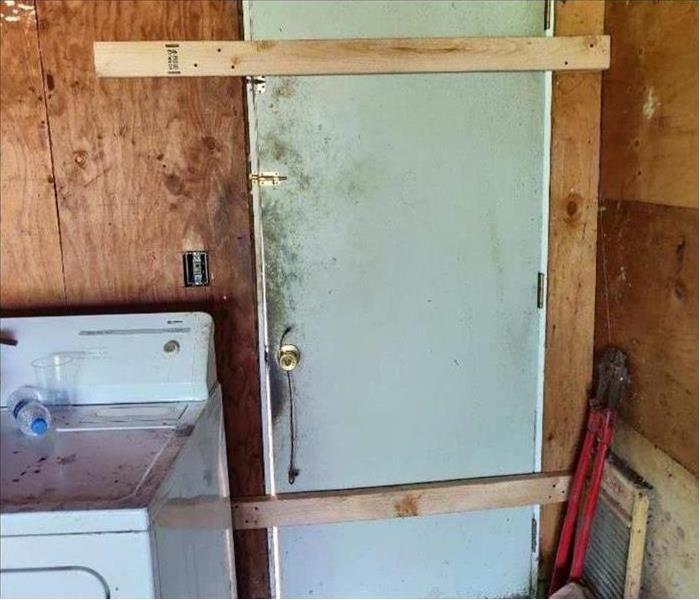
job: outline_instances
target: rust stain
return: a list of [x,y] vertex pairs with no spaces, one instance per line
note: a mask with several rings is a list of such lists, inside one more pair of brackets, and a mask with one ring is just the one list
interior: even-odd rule
[[394,503],[394,507],[395,513],[398,518],[417,516],[419,513],[417,501],[416,497],[410,494],[407,494],[401,499]]

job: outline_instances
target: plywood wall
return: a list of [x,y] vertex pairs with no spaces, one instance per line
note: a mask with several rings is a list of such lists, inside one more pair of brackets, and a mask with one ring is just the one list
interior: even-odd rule
[[[632,379],[631,392],[619,410],[625,422],[615,443],[616,450],[657,488],[652,500],[652,521],[643,577],[644,592],[651,597],[697,597],[698,347],[698,7],[696,2],[606,2],[606,32],[612,36],[612,66],[603,78],[601,171],[596,318],[596,349],[601,350],[609,343],[623,348],[629,355]],[[695,498],[694,508],[688,509],[688,498]]]
[[697,37],[698,5],[694,2],[608,2],[605,25],[614,42],[611,70],[604,75],[602,134],[601,197],[597,329],[597,346],[612,343],[626,348],[630,354],[634,379],[630,400],[621,409],[627,422],[697,476],[698,434],[698,362],[697,345],[698,239],[698,41]]
[[33,4],[28,4],[31,10],[15,8],[3,3],[0,7],[0,54],[2,61],[0,72],[0,179],[1,183],[0,222],[0,303],[5,307],[60,306],[66,301],[62,263],[61,248],[46,108],[35,13]]
[[[97,40],[199,39],[236,39],[240,36],[238,4],[224,0],[41,0],[1,4],[2,50],[2,234],[0,282],[0,306],[5,314],[164,310],[207,310],[215,317],[219,374],[224,391],[232,492],[237,495],[263,494],[255,296],[250,209],[247,182],[243,85],[240,79],[195,79],[96,80],[92,63],[92,43]],[[268,593],[265,532],[237,534],[237,569],[241,596],[263,596]],[[187,288],[183,286],[182,251],[208,250],[213,283],[207,288]]]

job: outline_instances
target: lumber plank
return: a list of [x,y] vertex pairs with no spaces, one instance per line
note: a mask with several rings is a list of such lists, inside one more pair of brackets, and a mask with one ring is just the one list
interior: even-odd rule
[[95,42],[94,47],[95,68],[98,77],[173,77],[280,75],[322,75],[345,74],[552,70],[599,70],[608,68],[610,61],[610,40],[606,35],[591,35],[554,38],[535,37],[463,38],[417,38],[325,40],[243,41],[174,41],[136,42]]
[[299,492],[253,498],[227,499],[209,496],[170,500],[155,510],[155,520],[161,526],[175,528],[217,528],[225,524],[232,509],[236,531],[287,526],[414,517],[563,502],[567,499],[570,477],[567,472],[516,475],[403,485],[310,492]]
[[[552,113],[547,314],[545,359],[542,463],[544,470],[572,469],[585,419],[588,393],[592,375],[596,266],[596,248],[600,139],[601,73],[554,73],[553,78]],[[555,6],[555,36],[579,35],[584,32],[603,32],[604,1],[566,2],[558,0]],[[541,538],[542,575],[546,575],[555,550],[562,516],[562,506],[547,506],[542,509]]]
[[624,592],[624,598],[639,598],[640,594],[642,578],[642,572],[644,557],[649,505],[649,495],[639,490],[635,495],[631,517],[630,532],[630,539],[627,559]]
[[445,482],[354,489],[350,490],[292,493],[257,498],[234,500],[232,504],[235,529],[268,528],[269,527],[412,517],[473,511],[479,510],[564,502],[567,497],[570,476],[566,473],[543,473],[536,474],[470,479]]

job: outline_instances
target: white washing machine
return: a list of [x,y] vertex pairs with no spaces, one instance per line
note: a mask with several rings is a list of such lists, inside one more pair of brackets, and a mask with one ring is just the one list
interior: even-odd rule
[[[77,598],[236,597],[230,512],[203,529],[187,519],[187,509],[176,525],[159,523],[159,513],[173,501],[197,511],[197,499],[229,498],[220,388],[216,380],[211,317],[203,313],[150,314],[0,319],[1,337],[18,341],[16,346],[2,344],[0,363],[0,593],[3,598]],[[26,437],[17,428],[6,408],[8,395],[22,385],[35,384],[34,360],[55,354],[72,357],[71,405],[52,407],[54,430],[42,438]]]

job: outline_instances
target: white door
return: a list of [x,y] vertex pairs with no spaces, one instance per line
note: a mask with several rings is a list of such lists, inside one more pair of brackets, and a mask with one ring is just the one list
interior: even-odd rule
[[[289,177],[282,185],[257,189],[264,269],[270,408],[269,487],[277,492],[333,489],[532,472],[538,469],[543,311],[537,307],[538,272],[544,272],[548,100],[548,76],[543,73],[474,73],[323,77],[267,77],[265,92],[250,92],[253,171],[276,171]],[[279,564],[279,593],[285,597],[400,597],[529,595],[532,583],[536,511],[535,507],[426,518],[282,528],[273,541]],[[543,35],[544,2],[285,2],[251,0],[246,6],[247,39],[503,35]],[[299,347],[302,359],[288,379],[275,357],[282,339]]]

